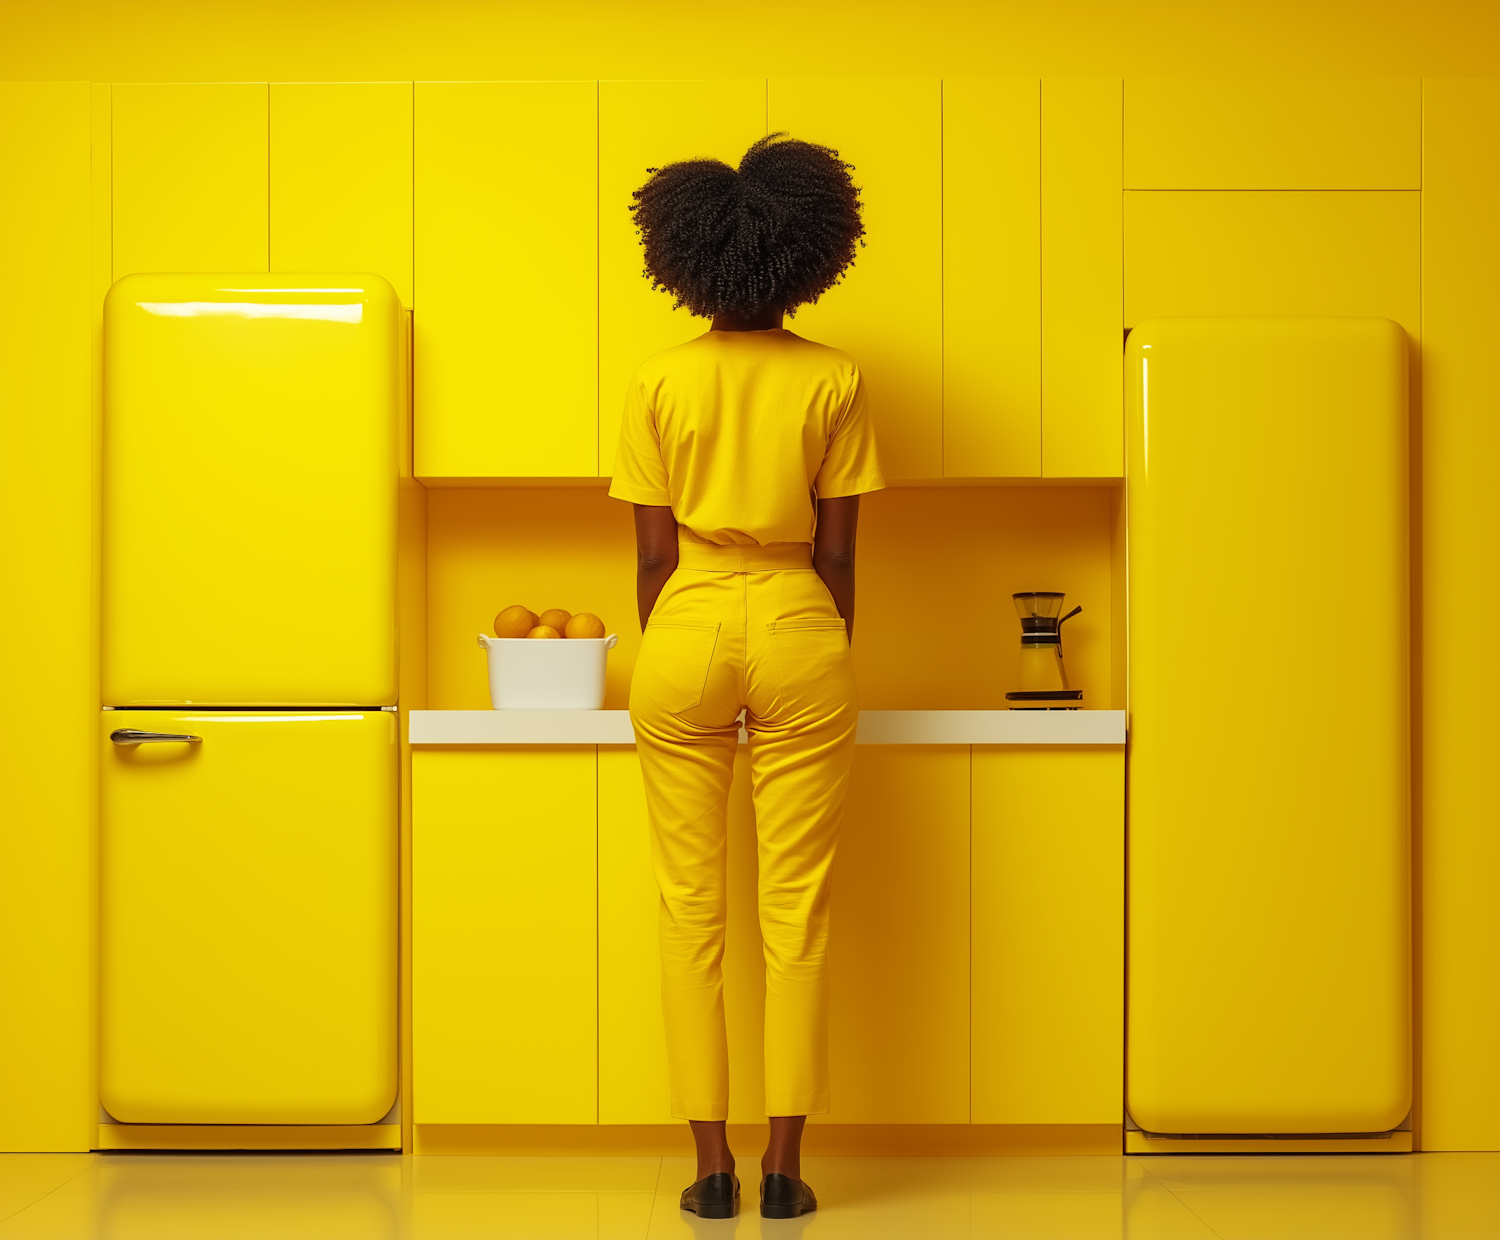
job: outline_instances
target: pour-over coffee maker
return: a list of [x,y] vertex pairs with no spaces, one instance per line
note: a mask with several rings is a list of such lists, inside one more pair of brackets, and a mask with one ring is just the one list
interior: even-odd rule
[[1034,591],[1013,594],[1013,599],[1021,620],[1020,690],[1005,693],[1012,709],[1079,709],[1083,691],[1069,688],[1061,647],[1061,625],[1082,611],[1081,605],[1064,615],[1060,615],[1065,596],[1063,592]]

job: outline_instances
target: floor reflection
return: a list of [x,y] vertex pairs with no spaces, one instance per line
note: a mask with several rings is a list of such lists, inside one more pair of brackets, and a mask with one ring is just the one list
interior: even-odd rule
[[746,1182],[742,1213],[735,1221],[700,1220],[677,1209],[677,1196],[693,1172],[690,1160],[671,1158],[596,1158],[410,1157],[364,1154],[188,1154],[0,1155],[0,1240],[487,1240],[748,1240],[752,1237],[819,1240],[1153,1240],[1491,1240],[1500,1235],[1500,1154],[939,1158],[810,1158],[805,1169],[823,1208],[796,1221],[762,1221],[758,1214],[753,1178]]

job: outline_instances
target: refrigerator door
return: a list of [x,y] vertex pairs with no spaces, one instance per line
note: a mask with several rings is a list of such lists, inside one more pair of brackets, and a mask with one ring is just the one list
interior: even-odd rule
[[132,275],[116,283],[106,299],[103,480],[102,695],[110,705],[377,706],[395,703],[395,561],[398,413],[404,407],[399,304],[390,284],[370,274]]
[[104,711],[101,730],[101,1102],[120,1122],[216,1124],[364,1124],[387,1115],[396,1093],[397,855],[396,717],[389,712],[219,713],[159,711]]
[[1126,350],[1130,677],[1128,1110],[1140,1127],[1159,1134],[1377,1133],[1397,1128],[1411,1106],[1411,993],[1408,808],[1407,364],[1405,336],[1384,319],[1185,319],[1148,322],[1133,329]]

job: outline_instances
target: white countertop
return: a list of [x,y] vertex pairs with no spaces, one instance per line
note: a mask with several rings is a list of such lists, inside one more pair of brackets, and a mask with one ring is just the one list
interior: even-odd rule
[[[1122,745],[1126,738],[1125,711],[1106,710],[1032,710],[934,711],[861,711],[857,744]],[[415,710],[409,714],[409,740],[413,745],[634,744],[634,734],[627,710],[503,710],[437,711]]]

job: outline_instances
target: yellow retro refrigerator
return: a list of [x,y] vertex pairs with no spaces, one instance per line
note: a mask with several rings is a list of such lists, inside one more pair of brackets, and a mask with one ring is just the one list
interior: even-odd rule
[[1288,1139],[1343,1141],[1346,1149],[1389,1149],[1412,1104],[1408,788],[1407,350],[1402,328],[1385,319],[1160,319],[1136,326],[1126,348],[1130,677],[1128,1115],[1135,1125],[1126,1148],[1149,1153],[1174,1137],[1183,1149],[1206,1150],[1205,1137],[1286,1150]]
[[385,1118],[395,1101],[397,944],[396,515],[398,421],[404,402],[401,308],[389,283],[368,274],[133,274],[116,283],[106,299],[101,596],[100,1091],[106,1117],[121,1124],[370,1124]]

